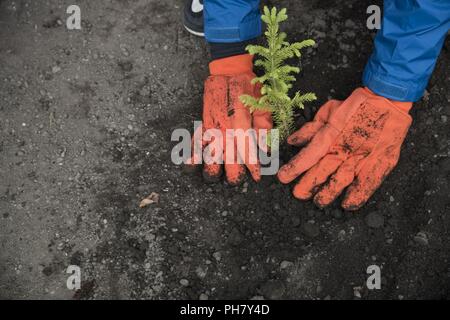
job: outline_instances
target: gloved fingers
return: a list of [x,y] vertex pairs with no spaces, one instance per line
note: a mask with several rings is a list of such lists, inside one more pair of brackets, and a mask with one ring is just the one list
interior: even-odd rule
[[249,171],[253,179],[257,182],[261,180],[261,175],[260,164],[258,158],[258,149],[256,139],[256,133],[248,137],[246,137],[244,154],[241,153],[243,149],[238,146],[238,153],[245,165]]
[[[270,152],[270,148],[268,139],[270,138],[269,132],[273,127],[272,113],[268,110],[255,110],[252,114],[253,119],[252,123],[252,127],[255,129],[257,137],[257,143],[259,148],[266,153]],[[258,82],[254,86],[254,98],[261,98],[261,92],[262,84]]]
[[339,132],[332,127],[328,126],[324,126],[314,137],[308,145],[304,148],[286,164],[280,168],[277,176],[280,182],[285,183],[289,183],[301,174],[315,165],[322,157],[326,155],[331,145],[336,138]]
[[195,131],[192,141],[192,146],[191,150],[192,156],[186,161],[187,167],[196,165],[202,162],[202,157],[204,149],[211,143],[211,137],[206,137],[205,133],[209,131],[208,129],[217,128],[220,124],[225,125],[229,121],[225,111],[226,110],[228,85],[226,77],[218,76],[210,76],[205,80],[203,100],[203,114],[202,119],[203,123],[202,127],[198,127]]
[[302,146],[308,143],[313,137],[324,125],[328,120],[330,115],[341,105],[343,101],[335,100],[329,100],[319,109],[314,118],[314,120],[309,122],[304,125],[298,130],[288,137],[287,142],[292,145],[297,146]]
[[250,173],[252,177],[255,182],[259,182],[261,179],[261,173],[260,164],[258,163],[256,164],[246,164],[246,166]]
[[303,125],[302,128],[296,131],[287,138],[287,143],[294,146],[300,147],[306,145],[312,138],[324,125],[324,123],[317,121],[312,121]]
[[[205,134],[209,129],[217,127],[217,124],[227,120],[226,113],[220,111],[226,108],[227,100],[227,90],[228,90],[226,78],[219,76],[210,76],[206,79],[205,83],[203,99],[203,126],[196,129],[192,141],[192,146],[191,150],[192,156],[185,162],[187,170],[194,170],[202,161],[208,162],[208,160],[203,158],[203,150],[208,147],[211,142],[211,137],[205,137]],[[218,174],[214,164],[210,169],[208,165],[213,163],[215,161],[210,161],[210,163],[207,163],[206,170],[203,171],[205,176],[211,175],[212,177]]]
[[344,102],[341,100],[335,100],[334,99],[327,101],[325,104],[320,107],[316,114],[314,118],[314,121],[318,121],[324,123],[328,122],[328,120],[333,112]]
[[353,182],[347,189],[345,197],[342,203],[342,207],[346,210],[356,210],[363,206],[378,188],[381,184],[387,175],[391,172],[395,165],[395,162],[385,158],[376,157],[376,158],[367,159],[363,164],[356,178]]
[[327,206],[333,202],[342,192],[345,188],[353,182],[355,176],[355,172],[357,165],[361,160],[364,156],[354,156],[346,160],[330,178],[327,184],[325,184],[322,188],[314,197],[314,202],[318,207],[322,208]]
[[253,179],[257,182],[261,179],[260,164],[258,158],[258,148],[256,138],[256,134],[255,130],[247,130],[246,134],[242,133],[237,135],[234,140],[238,156],[240,161],[239,163],[243,163],[248,169]]
[[337,171],[329,180],[329,181],[314,198],[316,205],[320,207],[324,207],[331,203],[335,198],[339,196],[342,191],[353,182],[356,173],[363,163],[363,159],[368,157],[379,140],[379,134],[383,127],[386,120],[386,115],[381,115],[373,121],[362,118],[357,121],[357,125],[351,126],[345,129],[343,133],[336,139],[335,145],[331,148],[330,152],[335,152],[345,159],[347,154],[350,157],[341,165]]
[[227,113],[228,97],[228,83],[226,77],[218,76],[209,76],[205,82],[203,98],[203,124],[205,128],[213,128],[218,127],[219,124],[225,126],[229,121]]
[[314,166],[305,173],[305,174],[295,186],[293,192],[294,196],[299,199],[304,200],[310,199],[316,191],[322,184],[326,182],[328,178],[342,163],[343,159],[337,155],[333,154],[328,154],[323,158]]
[[[237,144],[236,137],[233,135],[236,133],[227,130],[227,136],[224,142],[225,149],[224,150],[224,164],[226,177],[228,182],[232,185],[236,185],[240,184],[243,180],[245,176],[245,167],[242,161],[238,162],[239,156],[240,158],[237,148]],[[242,135],[240,138],[243,139]]]
[[235,163],[229,164],[225,163],[225,168],[226,178],[229,184],[234,185],[239,185],[243,180],[245,176],[245,166],[241,164],[237,163]]
[[209,143],[204,149],[203,156],[204,164],[203,171],[203,175],[204,179],[208,182],[216,182],[220,177],[222,173],[223,153],[223,145],[215,140],[221,133],[217,128],[214,136],[209,136],[208,133],[214,134],[214,132],[208,130],[205,134],[205,138]]
[[222,174],[222,164],[213,163],[211,164],[205,164],[203,167],[203,177],[206,182],[211,182],[209,183],[217,182],[220,178]]
[[270,149],[268,145],[269,132],[273,127],[273,123],[272,119],[271,112],[263,111],[259,110],[255,110],[252,115],[253,115],[253,129],[255,129],[257,138],[257,142],[260,149],[267,153]]
[[190,171],[194,170],[201,164],[202,160],[202,155],[203,149],[207,146],[207,142],[203,139],[204,127],[200,126],[195,129],[194,134],[191,140],[191,154],[189,158],[184,162],[186,171]]

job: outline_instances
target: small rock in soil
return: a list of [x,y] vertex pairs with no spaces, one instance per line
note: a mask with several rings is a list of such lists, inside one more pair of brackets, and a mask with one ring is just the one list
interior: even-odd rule
[[156,204],[159,203],[159,194],[155,192],[153,192],[141,201],[139,207],[142,208],[143,208],[151,204],[156,203]]
[[354,296],[357,298],[361,298],[361,292],[362,288],[360,287],[355,287],[353,288],[354,294]]
[[208,300],[209,298],[209,296],[203,293],[201,295],[200,293],[199,300]]
[[185,287],[187,287],[189,285],[189,281],[186,279],[181,279],[180,282],[181,285]]
[[366,216],[365,221],[368,226],[372,228],[379,228],[383,226],[384,224],[384,217],[376,212],[371,212]]
[[423,232],[419,232],[414,238],[414,241],[419,244],[425,246],[429,244],[428,238],[427,234]]
[[318,225],[314,223],[308,222],[302,225],[302,232],[307,236],[313,238],[317,237],[320,233],[320,230]]
[[344,230],[340,230],[338,234],[338,240],[340,241],[344,241],[346,236],[346,231]]
[[52,72],[55,73],[56,73],[62,70],[61,69],[59,66],[53,66],[52,68]]
[[219,262],[221,260],[222,256],[220,252],[215,252],[214,251],[213,256],[215,259],[215,260]]
[[283,283],[281,281],[277,280],[271,280],[267,282],[261,287],[261,292],[265,298],[267,298],[273,300],[281,299],[285,291],[285,287]]
[[280,268],[283,269],[289,268],[289,267],[293,266],[293,262],[289,261],[285,261],[287,260],[283,261],[282,261],[280,265]]
[[207,272],[206,270],[199,266],[198,268],[197,266],[196,272],[197,276],[202,279],[206,276]]

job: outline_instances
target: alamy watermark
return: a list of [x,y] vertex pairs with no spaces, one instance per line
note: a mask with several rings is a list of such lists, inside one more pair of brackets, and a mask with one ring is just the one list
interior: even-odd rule
[[[179,165],[184,163],[195,164],[237,164],[261,164],[261,175],[275,175],[279,168],[279,133],[277,129],[258,129],[257,131],[253,129],[230,129],[222,130],[213,128],[204,130],[202,121],[194,121],[194,137],[187,129],[181,128],[175,129],[172,133],[171,140],[179,142],[173,148],[171,154],[171,159],[173,163]],[[265,152],[264,148],[258,148],[258,146],[266,146],[269,140],[270,152]]]
[[369,290],[380,289],[381,289],[381,270],[379,266],[375,265],[369,265],[366,271],[368,275],[369,274],[371,275],[367,278],[366,285]]
[[79,266],[75,265],[69,265],[66,271],[66,273],[70,274],[71,275],[67,278],[66,285],[69,290],[79,290],[81,287],[81,270]]
[[79,6],[77,5],[71,5],[67,7],[66,12],[69,16],[66,20],[66,26],[68,30],[81,30],[81,10]]
[[367,18],[366,25],[369,30],[371,30],[377,29],[377,30],[381,29],[381,10],[379,6],[377,5],[371,5],[367,7],[366,13],[371,15]]

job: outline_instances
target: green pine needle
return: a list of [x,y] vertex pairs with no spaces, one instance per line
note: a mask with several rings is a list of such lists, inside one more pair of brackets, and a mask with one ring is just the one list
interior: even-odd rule
[[275,126],[279,131],[279,140],[284,141],[294,129],[294,108],[304,109],[304,103],[316,100],[315,93],[310,93],[300,94],[300,92],[296,92],[293,98],[289,98],[289,90],[296,79],[294,75],[300,72],[300,68],[284,64],[285,60],[294,57],[301,58],[301,49],[315,45],[314,40],[310,39],[290,44],[286,39],[287,35],[283,32],[279,32],[279,25],[288,18],[285,7],[278,12],[276,7],[270,9],[265,5],[261,19],[267,26],[265,33],[267,43],[267,47],[256,45],[250,45],[245,48],[250,54],[257,55],[261,58],[255,61],[255,66],[262,67],[264,74],[260,77],[256,77],[252,82],[262,84],[261,92],[262,96],[258,99],[248,95],[243,95],[239,97],[243,104],[250,108],[251,112],[255,110],[260,110],[271,111]]

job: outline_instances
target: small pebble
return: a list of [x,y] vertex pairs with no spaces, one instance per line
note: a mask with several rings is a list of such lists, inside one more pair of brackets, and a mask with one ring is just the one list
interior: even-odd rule
[[344,230],[340,230],[338,234],[338,237],[337,237],[339,241],[344,241],[346,236],[346,231]]
[[213,256],[216,261],[220,261],[222,257],[220,252],[215,252],[214,251]]
[[207,271],[201,267],[200,266],[196,268],[196,273],[198,277],[202,279],[205,278],[205,277],[207,273]]
[[280,265],[281,270],[282,269],[285,269],[290,267],[293,266],[293,262],[289,261],[282,261]]
[[354,296],[358,298],[361,298],[361,294],[360,290],[361,292],[361,287],[355,287],[353,288],[354,292]]
[[429,244],[428,237],[426,233],[422,232],[418,232],[416,236],[414,237],[414,241],[419,244],[425,246]]
[[189,281],[186,279],[181,279],[179,283],[183,286],[186,287],[189,285]]

